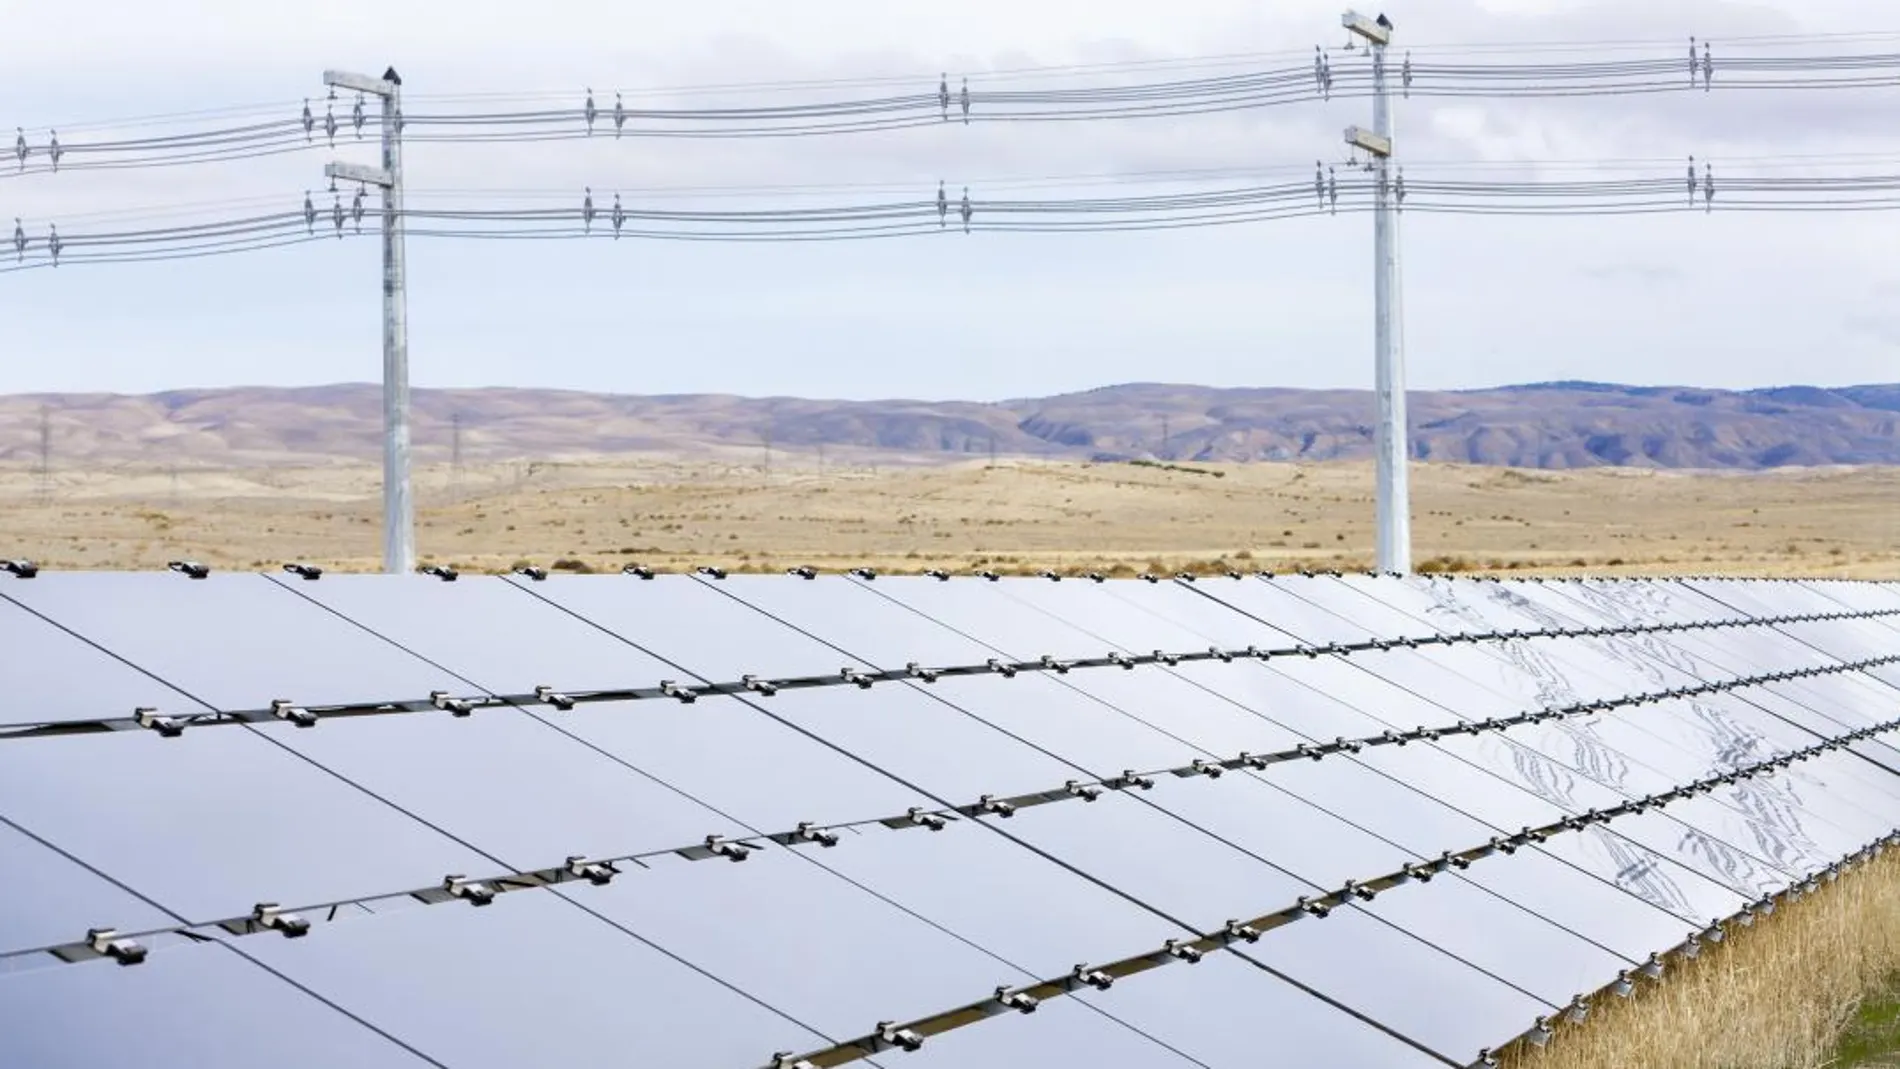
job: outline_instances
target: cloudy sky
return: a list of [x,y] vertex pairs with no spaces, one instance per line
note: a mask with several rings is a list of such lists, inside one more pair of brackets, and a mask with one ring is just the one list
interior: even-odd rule
[[[1152,379],[1224,385],[1363,386],[1371,379],[1371,219],[1347,214],[1160,235],[967,235],[825,244],[410,242],[413,381],[432,386],[530,385],[625,391],[995,399]],[[74,126],[162,113],[276,103],[291,118],[328,68],[401,71],[415,111],[432,95],[507,94],[501,106],[578,106],[581,92],[873,76],[912,77],[932,92],[938,73],[1285,50],[1262,65],[1299,65],[1315,44],[1343,44],[1334,1],[938,0],[724,0],[710,4],[610,3],[603,0],[325,0],[321,3],[0,0],[9,63],[0,127]],[[1405,217],[1405,348],[1412,386],[1442,389],[1563,378],[1724,386],[1895,381],[1900,367],[1900,214],[1714,214],[1604,219]],[[159,265],[77,266],[0,275],[7,355],[0,392],[372,381],[380,370],[379,248],[366,239]],[[932,192],[940,178],[982,194],[983,181],[1211,167],[1295,168],[1343,160],[1340,129],[1370,119],[1365,100],[1317,102],[1204,119],[937,128],[841,137],[709,143],[636,139],[507,146],[411,145],[407,180],[416,190],[513,191],[880,183]],[[1690,153],[1730,168],[1806,166],[1789,157],[1863,152],[1872,158],[1813,166],[1891,172],[1900,165],[1899,92],[1717,93],[1542,102],[1412,101],[1397,111],[1400,154],[1415,165],[1488,161],[1527,177],[1590,177],[1591,161],[1629,161],[1613,173],[1675,176]],[[1900,31],[1900,9],[1871,22],[1845,0],[1399,0],[1385,10],[1420,54],[1470,44],[1576,42],[1580,49],[1441,53],[1477,63],[1642,56],[1617,42],[1725,39],[1767,34]],[[87,215],[276,198],[295,209],[333,154],[325,147],[268,159],[190,168],[40,175],[0,181],[0,215],[83,232]],[[333,157],[374,162],[369,145],[341,144]],[[785,103],[780,89],[717,100]],[[1900,50],[1895,40],[1841,50]]]

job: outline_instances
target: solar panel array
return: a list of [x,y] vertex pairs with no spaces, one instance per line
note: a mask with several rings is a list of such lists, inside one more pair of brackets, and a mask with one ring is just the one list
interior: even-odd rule
[[1648,977],[1890,843],[1900,820],[1900,585],[1827,581],[1496,581],[1327,575],[1131,581],[849,576],[417,577],[49,573],[0,579],[0,637],[8,683],[0,720],[0,1066],[514,1066],[577,1059],[680,1069],[877,1065],[945,1069],[1047,1066],[1470,1065]]

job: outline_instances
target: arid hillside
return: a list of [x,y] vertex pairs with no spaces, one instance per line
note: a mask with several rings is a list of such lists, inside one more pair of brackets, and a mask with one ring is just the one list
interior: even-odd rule
[[[515,460],[658,459],[764,464],[771,455],[780,463],[945,464],[995,456],[1076,461],[1142,458],[1202,462],[1363,460],[1370,457],[1374,407],[1368,392],[1133,384],[1060,396],[993,403],[953,401],[845,401],[705,395],[648,397],[530,389],[416,390],[414,441],[423,462],[480,464]],[[1900,386],[1796,387],[1748,391],[1558,383],[1460,392],[1415,392],[1410,399],[1414,454],[1424,460],[1547,469],[1622,467],[1738,470],[1844,464],[1900,464]],[[293,389],[235,388],[144,395],[0,396],[0,465],[37,466],[43,444],[54,468],[102,470],[124,465],[194,468],[286,467],[374,461],[382,413],[378,387],[354,384]]]

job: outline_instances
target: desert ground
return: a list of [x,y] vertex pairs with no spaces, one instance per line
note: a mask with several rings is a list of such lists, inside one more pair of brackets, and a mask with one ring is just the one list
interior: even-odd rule
[[[613,459],[423,467],[416,475],[420,551],[424,559],[474,571],[502,571],[526,563],[572,570],[617,570],[632,562],[667,571],[709,565],[748,571],[869,566],[887,572],[976,569],[1113,573],[1368,567],[1372,551],[1373,512],[1371,468],[1360,464],[1139,465],[1000,460],[947,466],[874,466],[783,457],[746,464]],[[1900,468],[1787,469],[1754,474],[1605,469],[1561,472],[1423,463],[1413,471],[1415,560],[1421,570],[1900,576]],[[294,559],[338,570],[375,570],[380,564],[380,468],[332,464],[318,467],[68,470],[0,469],[0,557],[25,557],[55,568],[148,569],[185,557],[223,568],[272,568]]]

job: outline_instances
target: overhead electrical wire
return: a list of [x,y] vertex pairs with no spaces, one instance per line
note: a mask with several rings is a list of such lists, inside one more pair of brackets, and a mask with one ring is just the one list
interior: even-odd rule
[[[835,187],[849,199],[799,206],[733,207],[717,196],[694,202],[692,190],[676,191],[680,200],[541,191],[410,190],[403,216],[407,236],[420,239],[525,241],[597,239],[766,242],[821,242],[979,233],[1074,234],[1223,227],[1286,219],[1370,211],[1376,202],[1376,177],[1359,169],[1315,167],[1301,180],[1236,184],[1189,183],[1178,178],[1155,183],[1157,191],[1116,195],[1047,196],[1041,187],[1055,178],[998,182],[1000,196],[941,185],[933,192],[871,198],[860,185]],[[1426,167],[1409,177],[1399,167],[1389,189],[1402,213],[1473,215],[1606,216],[1691,212],[1864,212],[1900,210],[1900,163],[1879,171],[1790,174],[1756,172],[1688,162],[1675,172],[1592,178],[1461,178]],[[284,211],[259,210],[247,216],[138,226],[123,213],[99,213],[96,228],[59,230],[16,222],[1,272],[84,263],[121,263],[216,255],[378,232],[382,212],[360,192],[333,191],[323,206],[311,195]]]
[[[1368,56],[1316,49],[1310,61],[1258,69],[1262,54],[1042,68],[933,79],[851,79],[801,83],[758,83],[751,91],[767,103],[720,106],[641,106],[638,99],[661,91],[572,92],[563,98],[540,94],[410,97],[410,110],[398,118],[405,142],[522,143],[593,138],[789,138],[884,132],[950,124],[1083,122],[1206,115],[1370,95],[1373,76]],[[1756,55],[1727,45],[1717,54],[1707,41],[1672,55],[1585,61],[1482,63],[1434,60],[1427,48],[1392,54],[1387,61],[1401,97],[1512,99],[1645,95],[1702,91],[1845,90],[1900,86],[1900,50]],[[253,106],[204,113],[229,123],[171,133],[142,132],[153,118],[71,128],[63,138],[55,128],[15,129],[10,162],[0,164],[0,178],[65,171],[135,168],[226,162],[294,152],[380,134],[380,116],[360,98],[340,101],[334,94],[269,116]],[[1032,82],[1066,72],[1091,74],[1096,85],[1037,87]],[[453,102],[523,102],[536,106],[503,110],[433,110]],[[1149,80],[1157,74],[1238,68],[1238,72]],[[838,97],[836,89],[903,88],[912,90]],[[673,91],[674,97],[717,91],[719,86]],[[1741,47],[1761,50],[1775,43],[1770,38]],[[1851,39],[1853,43],[1885,43],[1876,37]]]

